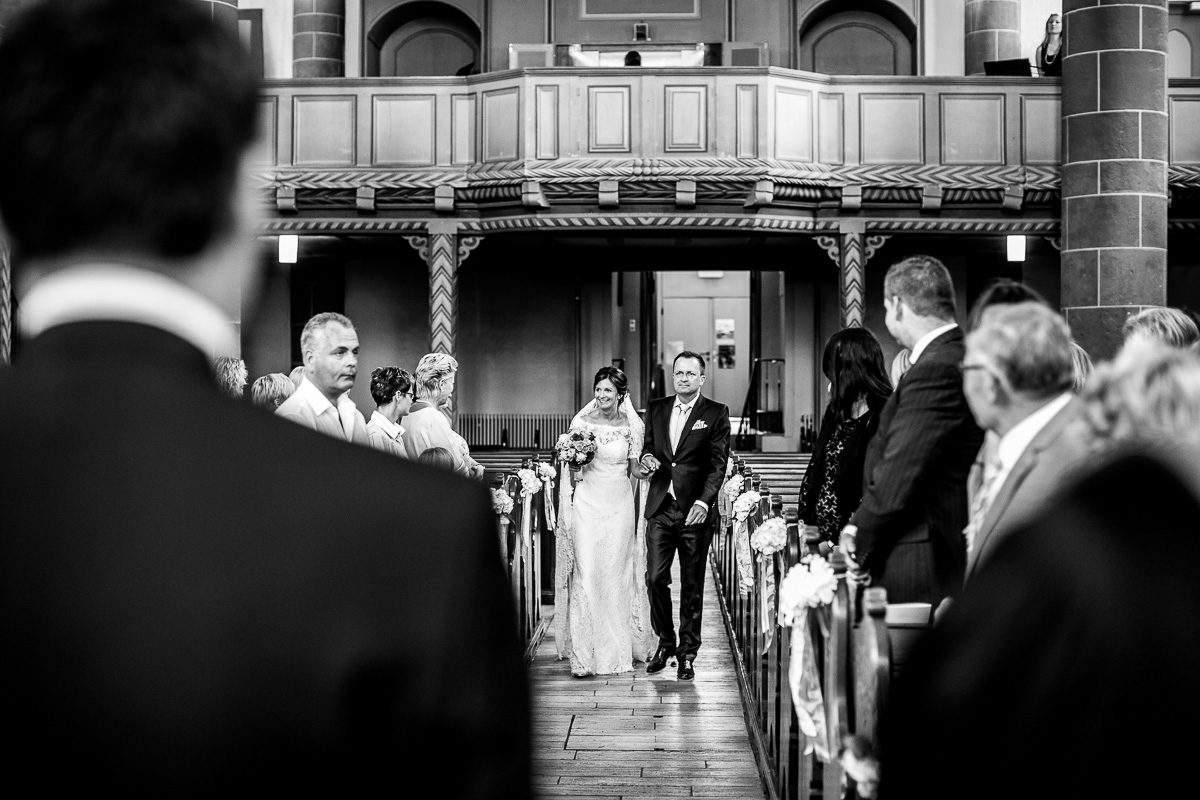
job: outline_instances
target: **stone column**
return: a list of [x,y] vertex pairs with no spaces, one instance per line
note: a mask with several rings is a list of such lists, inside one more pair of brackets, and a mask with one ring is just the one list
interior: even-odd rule
[[1098,5],[1092,0],[1066,0],[1064,17],[1065,51],[1062,80],[1064,143],[1062,206],[1061,303],[1075,337],[1094,359],[1109,359],[1119,347],[1124,318],[1146,306],[1166,303],[1167,190],[1168,128],[1166,89],[1167,0],[1132,1],[1118,5]]
[[853,327],[861,327],[863,323],[865,303],[865,261],[863,249],[864,232],[856,230],[845,230],[841,233],[840,262],[840,320],[842,328]]
[[1020,0],[965,0],[965,38],[964,47],[966,75],[984,74],[984,61],[1021,58],[1020,31]]
[[11,359],[12,339],[12,313],[11,267],[8,248],[4,239],[0,237],[0,364],[9,363]]
[[198,1],[210,8],[213,19],[230,26],[236,30],[238,26],[238,0],[200,0]]
[[293,78],[344,77],[345,0],[295,0],[293,27]]

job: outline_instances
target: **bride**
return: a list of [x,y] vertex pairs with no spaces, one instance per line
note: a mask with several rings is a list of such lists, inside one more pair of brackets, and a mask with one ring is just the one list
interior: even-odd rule
[[646,661],[658,642],[651,628],[646,576],[645,522],[639,506],[644,506],[644,481],[647,474],[638,463],[644,436],[644,425],[629,400],[627,378],[619,368],[603,367],[594,378],[594,399],[572,419],[572,428],[584,427],[596,434],[597,448],[593,461],[586,465],[578,478],[567,482],[566,467],[562,468],[557,554],[555,633],[559,659],[570,657],[572,675],[579,676],[632,671],[634,661]]

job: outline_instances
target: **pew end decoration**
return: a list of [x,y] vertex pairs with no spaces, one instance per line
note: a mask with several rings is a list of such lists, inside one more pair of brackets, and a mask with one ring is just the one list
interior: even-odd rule
[[779,624],[792,630],[788,680],[801,732],[805,735],[805,754],[816,752],[817,758],[826,764],[831,762],[824,701],[817,661],[815,642],[810,620],[814,617],[821,628],[827,627],[826,610],[833,601],[838,582],[834,569],[823,556],[808,554],[789,570],[779,586]]
[[776,567],[783,573],[784,565],[780,554],[788,544],[786,521],[779,517],[772,517],[763,521],[750,536],[750,545],[757,554],[759,587],[762,654],[766,654],[772,645],[774,636],[774,624],[772,611],[776,608]]
[[[750,489],[738,494],[732,505],[734,520],[734,546],[739,576],[739,591],[746,596],[752,593],[755,581],[753,560],[749,538],[749,516],[758,509],[761,499],[760,492]],[[740,486],[745,486],[744,479]],[[744,476],[736,476],[739,480]]]
[[490,488],[493,510],[497,517],[507,522],[512,522],[512,513],[514,506],[513,499],[506,490],[499,488]]
[[574,472],[578,472],[594,459],[597,447],[596,435],[585,427],[573,427],[560,436],[555,446],[556,456],[560,462],[566,465]]
[[521,484],[521,492],[522,498],[532,497],[540,491],[542,487],[542,480],[537,473],[533,469],[523,468],[516,471]]

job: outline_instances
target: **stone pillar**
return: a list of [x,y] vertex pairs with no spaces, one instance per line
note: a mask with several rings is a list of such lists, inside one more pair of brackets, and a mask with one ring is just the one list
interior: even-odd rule
[[863,249],[864,232],[856,230],[843,230],[840,237],[840,322],[842,327],[861,327],[863,323],[865,302],[865,261]]
[[1132,1],[1118,5],[1098,5],[1092,0],[1066,0],[1064,20],[1065,50],[1062,81],[1064,142],[1062,204],[1061,303],[1076,340],[1096,359],[1109,359],[1119,349],[1123,319],[1146,306],[1166,304],[1167,193],[1168,127],[1166,96],[1167,0]]
[[964,46],[966,75],[984,74],[984,62],[1022,57],[1020,39],[1020,0],[965,0],[965,39]]
[[12,307],[11,268],[8,248],[4,239],[0,237],[0,364],[9,363],[11,359],[12,339]]
[[200,0],[198,1],[210,8],[213,19],[230,26],[236,30],[238,27],[238,0]]
[[293,78],[303,78],[344,77],[345,0],[295,0],[293,27]]

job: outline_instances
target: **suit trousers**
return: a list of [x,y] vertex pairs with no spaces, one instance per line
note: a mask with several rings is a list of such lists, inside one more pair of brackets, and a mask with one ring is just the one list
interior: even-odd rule
[[679,638],[676,653],[695,655],[700,647],[705,573],[708,552],[713,533],[711,518],[697,525],[685,525],[686,512],[678,506],[674,498],[668,494],[662,506],[647,522],[648,586],[652,625],[661,645],[676,646],[671,594],[671,570],[676,550],[679,554],[681,582]]

